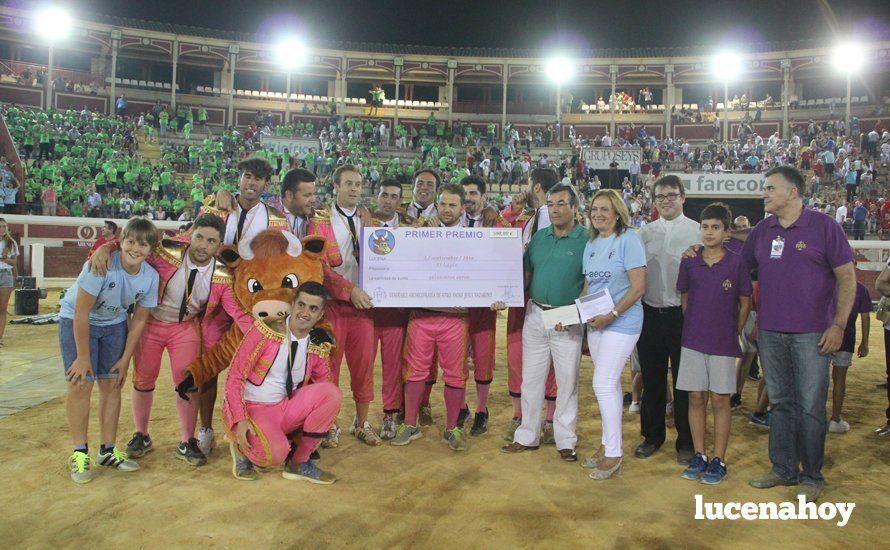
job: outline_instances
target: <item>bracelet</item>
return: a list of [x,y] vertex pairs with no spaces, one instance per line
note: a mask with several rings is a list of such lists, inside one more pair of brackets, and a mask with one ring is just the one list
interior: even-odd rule
[[614,309],[610,312],[614,317],[616,320],[619,316],[619,314],[617,310],[617,309]]
[[846,327],[842,326],[837,323],[833,323],[832,327],[833,326],[838,327],[840,330],[845,331],[846,329]]

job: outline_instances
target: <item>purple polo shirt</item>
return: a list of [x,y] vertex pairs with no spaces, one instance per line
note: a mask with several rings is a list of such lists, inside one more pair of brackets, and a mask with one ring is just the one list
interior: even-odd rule
[[700,250],[694,259],[684,257],[681,261],[677,283],[677,291],[687,294],[687,306],[685,310],[681,346],[709,355],[738,357],[742,356],[738,335],[739,297],[752,295],[750,271],[741,256],[727,250],[723,258],[709,267],[704,260]]
[[[760,285],[760,295],[758,303],[758,323],[761,329],[778,332],[797,333],[823,332],[832,324],[835,311],[836,279],[832,269],[852,262],[852,250],[840,225],[827,215],[804,207],[799,218],[788,228],[781,227],[776,216],[768,216],[753,229],[743,248],[742,256],[752,268],[757,268]],[[773,247],[774,242],[781,243],[781,253]]]
[[872,301],[867,288],[861,283],[857,281],[856,295],[853,307],[845,329],[843,342],[839,351],[848,352],[853,353],[856,343],[856,321],[861,313],[872,313]]

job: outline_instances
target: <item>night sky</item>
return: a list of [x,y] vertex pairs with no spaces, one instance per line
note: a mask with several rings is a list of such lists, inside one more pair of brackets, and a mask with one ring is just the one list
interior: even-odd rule
[[[59,2],[86,16],[90,12],[251,33],[262,32],[264,36],[277,35],[279,27],[301,29],[308,42],[323,40],[369,42],[458,47],[529,48],[547,51],[563,48],[605,48],[697,46],[724,47],[728,44],[787,41],[824,38],[833,44],[835,36],[872,36],[890,33],[890,0],[799,1],[791,0],[735,0],[689,1],[665,0],[660,2],[619,0],[597,1],[544,0],[456,1],[327,0],[323,1],[205,0],[72,0]],[[3,3],[35,6],[37,1],[12,0]]]

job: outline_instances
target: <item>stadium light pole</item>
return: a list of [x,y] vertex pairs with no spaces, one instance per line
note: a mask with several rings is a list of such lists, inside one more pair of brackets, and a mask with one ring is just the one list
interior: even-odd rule
[[286,82],[285,105],[286,109],[285,116],[285,124],[290,124],[290,107],[289,102],[291,91],[291,75],[293,70],[303,63],[306,53],[306,49],[304,44],[295,39],[287,39],[279,43],[276,53],[279,61],[284,67],[286,71]]
[[725,52],[716,55],[712,61],[712,71],[724,84],[724,103],[723,142],[729,142],[729,131],[728,110],[729,106],[728,99],[728,83],[738,77],[742,70],[742,62],[741,57],[734,53],[729,52]]
[[561,89],[563,84],[570,80],[574,73],[574,65],[568,58],[561,56],[557,56],[548,60],[545,68],[545,72],[549,79],[556,84],[556,126],[557,134],[556,138],[557,144],[561,139],[561,128],[560,124],[561,116]]
[[864,59],[864,49],[858,44],[854,42],[848,42],[837,45],[832,54],[832,64],[836,70],[845,74],[846,78],[846,114],[845,123],[847,127],[848,136],[850,130],[849,126],[851,117],[851,83],[852,75],[857,72],[862,66]]
[[46,80],[46,100],[45,109],[50,109],[52,105],[54,50],[54,45],[57,41],[65,39],[70,32],[72,24],[70,15],[64,9],[57,7],[48,7],[37,13],[35,19],[35,32],[48,43],[48,60]]

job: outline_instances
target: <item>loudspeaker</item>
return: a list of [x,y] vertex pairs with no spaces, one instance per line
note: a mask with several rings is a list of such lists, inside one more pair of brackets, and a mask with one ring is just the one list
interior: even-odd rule
[[15,306],[14,311],[16,315],[37,315],[39,311],[39,291],[35,289],[17,289],[15,292]]
[[36,277],[21,276],[16,278],[16,287],[23,289],[36,289]]

